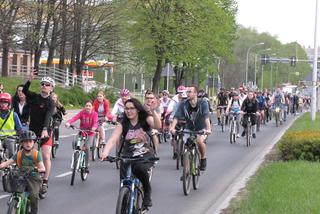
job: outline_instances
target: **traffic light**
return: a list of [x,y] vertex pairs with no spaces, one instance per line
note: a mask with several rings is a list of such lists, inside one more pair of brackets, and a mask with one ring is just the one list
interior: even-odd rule
[[262,54],[260,60],[262,65],[267,65],[265,64],[269,63],[269,55],[267,54]]
[[290,65],[294,67],[296,66],[297,58],[295,56],[291,56],[293,57],[290,57]]

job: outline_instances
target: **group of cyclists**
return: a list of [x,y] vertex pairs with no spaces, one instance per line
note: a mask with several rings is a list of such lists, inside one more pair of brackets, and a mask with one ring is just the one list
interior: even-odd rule
[[[210,114],[213,110],[207,95],[204,91],[193,85],[188,87],[182,85],[176,88],[176,92],[172,97],[168,90],[162,90],[158,97],[152,90],[145,91],[143,103],[133,97],[128,89],[120,90],[118,99],[111,110],[109,101],[105,96],[103,91],[99,91],[94,101],[89,100],[85,102],[83,110],[67,121],[64,125],[68,128],[79,119],[81,129],[88,133],[84,148],[88,164],[89,160],[89,149],[95,146],[94,138],[98,132],[100,144],[105,145],[101,156],[102,160],[107,158],[111,153],[113,147],[121,144],[119,154],[132,157],[153,157],[157,155],[157,151],[162,140],[159,136],[163,134],[165,138],[171,139],[173,150],[173,159],[177,158],[175,137],[177,128],[182,127],[187,130],[196,131],[203,130],[202,134],[198,134],[196,139],[200,154],[200,170],[205,171],[207,166],[206,153],[206,140],[208,135],[212,133],[212,123]],[[38,171],[44,173],[43,178],[39,180],[39,174],[29,178],[32,206],[32,213],[37,213],[38,195],[47,193],[51,167],[51,151],[54,137],[55,146],[59,146],[59,127],[66,111],[59,100],[58,95],[54,93],[55,83],[51,77],[43,77],[40,82],[40,91],[36,93],[29,90],[31,82],[29,79],[24,85],[19,85],[13,98],[3,90],[0,94],[0,136],[7,136],[20,134],[20,139],[22,155],[21,171],[36,167]],[[279,86],[273,94],[266,92],[255,92],[241,87],[236,90],[232,87],[230,91],[221,88],[217,96],[217,114],[218,124],[223,122],[228,123],[228,116],[224,122],[220,120],[220,110],[224,109],[227,115],[238,112],[237,123],[241,123],[245,131],[247,118],[251,116],[252,126],[259,121],[268,121],[270,109],[280,106],[281,112],[281,122],[285,119],[284,115],[289,111],[284,106],[293,106],[293,114],[297,108],[295,95],[283,93]],[[144,191],[143,207],[152,207],[151,188],[148,170],[153,167],[153,163],[147,162],[143,163],[133,163],[132,172],[142,183]],[[17,150],[14,142],[3,140],[3,146],[8,152],[8,160],[0,164],[0,169],[7,167],[17,162]],[[108,121],[118,122],[111,136],[105,136],[105,126]],[[40,145],[41,151],[36,161],[32,158],[35,141]],[[127,165],[123,163],[120,168],[120,180],[124,177]],[[85,172],[89,173],[89,165],[85,166]],[[238,138],[240,132],[239,127],[236,134]],[[255,130],[251,137],[256,138]],[[246,135],[244,130],[241,135]]]

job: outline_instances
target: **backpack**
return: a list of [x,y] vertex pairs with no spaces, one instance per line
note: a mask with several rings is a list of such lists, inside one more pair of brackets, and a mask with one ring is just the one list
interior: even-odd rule
[[[19,168],[21,167],[22,163],[22,150],[19,150],[17,154],[17,164]],[[36,166],[38,163],[38,154],[39,152],[37,150],[33,149],[33,159]]]

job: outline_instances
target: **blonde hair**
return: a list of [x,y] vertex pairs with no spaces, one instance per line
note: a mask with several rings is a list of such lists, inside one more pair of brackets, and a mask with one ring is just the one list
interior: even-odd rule
[[58,94],[54,93],[51,93],[51,98],[54,96],[58,97],[57,98],[57,102],[56,100],[55,104],[57,107],[61,107],[64,105],[59,101],[59,97]]
[[100,93],[104,98],[105,96],[105,95],[104,91],[100,90],[99,92],[98,90],[97,97]]

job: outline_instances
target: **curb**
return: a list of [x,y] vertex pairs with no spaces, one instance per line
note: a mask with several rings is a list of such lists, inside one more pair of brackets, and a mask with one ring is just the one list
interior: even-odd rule
[[272,149],[281,138],[284,134],[299,117],[304,114],[300,114],[294,118],[291,122],[287,124],[286,128],[285,128],[280,132],[275,137],[270,145],[260,153],[259,153],[252,159],[251,164],[245,167],[243,171],[239,174],[238,178],[233,181],[225,191],[222,195],[221,199],[220,199],[212,204],[205,212],[207,214],[218,213],[216,214],[221,213],[224,209],[228,208],[232,199],[236,196],[241,189],[245,187],[247,183],[250,179],[257,171],[261,165],[265,160],[266,155],[269,154]]

